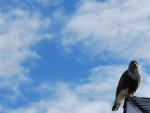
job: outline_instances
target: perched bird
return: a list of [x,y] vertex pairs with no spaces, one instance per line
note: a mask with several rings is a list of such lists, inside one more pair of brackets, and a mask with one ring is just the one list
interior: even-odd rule
[[133,60],[134,61],[131,61],[128,68],[122,75],[119,81],[116,92],[114,106],[113,104],[112,111],[117,111],[121,103],[125,100],[125,96],[129,96],[132,97],[136,91],[139,86],[141,81],[141,77],[138,71],[138,66],[137,61]]

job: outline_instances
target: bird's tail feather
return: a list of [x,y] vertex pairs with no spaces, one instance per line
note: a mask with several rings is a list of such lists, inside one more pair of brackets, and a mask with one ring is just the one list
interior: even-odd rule
[[112,111],[117,111],[120,105],[119,103],[117,104],[115,103],[112,108]]

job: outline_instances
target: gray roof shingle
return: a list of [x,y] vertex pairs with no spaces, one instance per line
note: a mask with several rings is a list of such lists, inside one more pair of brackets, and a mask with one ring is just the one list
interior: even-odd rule
[[[137,107],[141,112],[146,113],[150,113],[150,98],[140,97],[126,97],[126,99],[125,104],[127,102],[127,101],[132,103],[132,104],[136,106],[134,107]],[[125,105],[125,106],[126,106],[127,105]]]

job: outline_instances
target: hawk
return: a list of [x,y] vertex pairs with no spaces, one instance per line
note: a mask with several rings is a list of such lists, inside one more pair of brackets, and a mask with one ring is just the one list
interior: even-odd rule
[[112,111],[117,111],[121,103],[124,101],[125,97],[125,96],[129,96],[132,97],[136,91],[139,86],[141,81],[141,77],[138,70],[138,66],[137,61],[134,60],[130,62],[129,65],[128,69],[123,73],[119,81],[116,92],[114,106],[113,104]]

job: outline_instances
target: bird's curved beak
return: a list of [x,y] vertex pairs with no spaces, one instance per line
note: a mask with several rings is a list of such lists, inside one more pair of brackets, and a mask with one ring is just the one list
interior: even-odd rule
[[136,63],[135,62],[135,67],[138,68],[138,64]]

